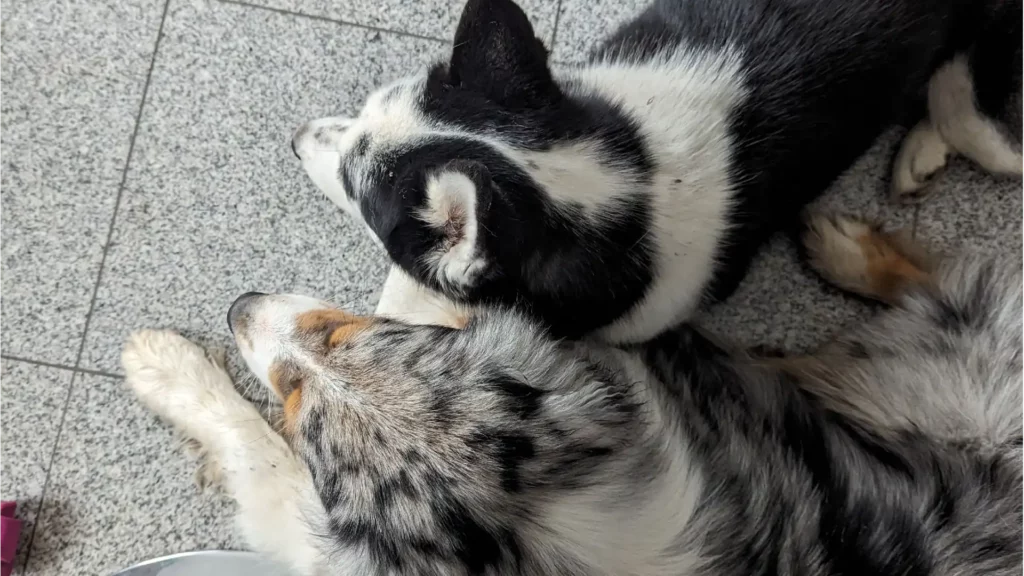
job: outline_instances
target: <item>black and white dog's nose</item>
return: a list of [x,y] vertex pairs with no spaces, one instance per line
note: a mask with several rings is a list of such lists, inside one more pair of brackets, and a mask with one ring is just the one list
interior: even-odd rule
[[303,140],[309,137],[311,129],[310,122],[304,123],[295,131],[291,140],[291,148],[296,157],[301,161],[303,159],[302,154],[305,146]]

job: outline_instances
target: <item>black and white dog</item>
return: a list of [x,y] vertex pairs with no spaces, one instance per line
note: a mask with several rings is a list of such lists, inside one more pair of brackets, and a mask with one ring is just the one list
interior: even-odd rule
[[[560,336],[591,334],[616,342],[644,340],[690,315],[704,298],[724,298],[735,288],[760,244],[828,186],[891,123],[922,118],[908,136],[893,166],[892,193],[899,197],[917,197],[955,151],[995,173],[1021,174],[1022,160],[1016,144],[992,119],[1021,83],[1021,0],[658,0],[606,41],[587,66],[554,71],[525,14],[510,0],[469,0],[456,32],[450,60],[373,93],[356,119],[324,118],[299,128],[291,145],[316,185],[349,213],[362,220],[412,282],[463,305],[498,304],[524,306]],[[402,308],[403,288],[388,287],[382,308]],[[388,284],[410,282],[399,272]]]

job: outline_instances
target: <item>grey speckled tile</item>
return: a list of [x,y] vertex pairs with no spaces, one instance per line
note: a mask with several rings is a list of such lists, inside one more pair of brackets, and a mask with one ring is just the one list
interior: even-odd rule
[[557,62],[570,63],[584,61],[592,50],[622,23],[640,12],[652,0],[563,0],[557,28],[555,44],[552,51],[552,59]]
[[1009,254],[1019,261],[1021,257],[1022,237],[1022,184],[1020,179],[1001,178],[990,175],[963,158],[956,158],[934,183],[932,193],[921,201],[917,231],[917,236],[939,251],[954,252],[963,249],[978,249],[986,252]]
[[[245,0],[250,4],[264,6],[369,26],[376,27],[450,41],[466,0]],[[538,37],[550,42],[554,28],[557,0],[517,0],[518,4],[530,18]]]
[[135,563],[164,554],[203,549],[241,549],[243,545],[233,529],[234,504],[221,495],[199,492],[193,483],[194,463],[187,460],[173,431],[139,404],[121,379],[96,376],[78,376],[51,473],[50,482],[26,572],[33,575],[106,575]]
[[300,292],[370,311],[386,272],[386,256],[373,245],[364,229],[354,224],[316,190],[293,156],[289,143],[293,131],[304,121],[328,115],[354,114],[369,91],[418,67],[438,43],[224,3],[172,1],[120,211],[82,362],[85,367],[120,372],[118,354],[125,337],[134,328],[171,326],[204,343],[227,344],[226,311],[234,297],[248,290]]
[[767,245],[751,267],[747,276],[735,293],[726,302],[713,306],[698,318],[698,323],[730,342],[746,348],[762,344],[792,352],[803,352],[813,350],[845,325],[866,318],[872,311],[872,305],[848,297],[818,279],[798,261],[796,250],[788,239],[780,236]]
[[[764,248],[735,294],[725,302],[713,307],[701,316],[700,322],[718,334],[747,347],[762,344],[797,352],[811,350],[851,322],[862,320],[872,313],[874,306],[848,296],[824,283],[798,260],[796,249],[789,238],[780,235]],[[886,197],[892,155],[903,134],[903,130],[893,129],[879,138],[871,149],[843,174],[815,204],[818,209],[845,213],[882,222],[888,229],[913,226],[914,207],[891,204]]]
[[848,169],[843,173],[813,206],[823,210],[840,212],[869,219],[881,223],[888,228],[902,228],[914,226],[915,206],[890,202],[888,195],[892,160],[905,133],[903,128],[892,128],[880,136],[873,145]]
[[2,55],[2,125],[0,144],[3,150],[0,186],[3,190],[0,229],[3,268],[2,349],[5,354],[64,364],[74,364],[134,125],[162,11],[162,0],[135,0],[105,3],[58,0],[31,1],[17,0],[4,3]]
[[16,517],[24,522],[15,563],[15,574],[22,569],[27,546],[36,518],[40,502],[72,376],[71,371],[8,360],[0,360],[0,435],[3,439],[0,449],[0,499],[17,501]]

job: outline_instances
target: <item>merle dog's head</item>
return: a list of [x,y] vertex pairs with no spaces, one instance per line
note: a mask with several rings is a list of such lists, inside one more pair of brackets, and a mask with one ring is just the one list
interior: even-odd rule
[[644,438],[642,412],[633,382],[591,359],[592,350],[554,341],[517,312],[483,311],[463,329],[409,324],[377,317],[358,317],[310,297],[248,293],[236,300],[227,316],[238,347],[250,369],[284,404],[284,435],[309,468],[330,522],[324,528],[337,550],[336,565],[349,566],[353,574],[398,574],[569,573],[605,541],[594,536],[595,528],[607,533],[609,541],[619,541],[620,523],[601,521],[603,510],[630,494],[647,502],[645,490],[623,491],[620,485],[641,486],[647,478],[635,472],[650,452],[633,445]]
[[[563,335],[583,333],[616,319],[641,297],[649,274],[645,240],[648,208],[636,193],[627,201],[614,196],[635,191],[634,181],[644,177],[647,160],[633,127],[614,104],[573,94],[573,79],[555,82],[547,62],[547,51],[522,10],[512,0],[468,0],[457,29],[450,58],[371,94],[357,118],[323,118],[306,123],[297,130],[291,145],[317,187],[352,216],[364,223],[396,264],[421,283],[459,302],[523,305]],[[627,291],[609,287],[609,273],[633,281]]]

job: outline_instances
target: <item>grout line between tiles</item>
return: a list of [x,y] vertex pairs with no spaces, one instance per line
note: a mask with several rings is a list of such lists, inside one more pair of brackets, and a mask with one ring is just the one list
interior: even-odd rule
[[152,75],[157,57],[169,6],[170,0],[165,0],[149,65],[144,82],[134,126],[130,139],[121,180],[118,187],[111,219],[103,249],[94,287],[82,332],[82,336],[56,434],[42,487],[34,524],[25,551],[25,558],[21,573],[26,574],[29,570],[35,536],[43,518],[42,513],[51,476],[77,377],[81,374],[92,373],[96,371],[79,370],[91,320],[97,301],[98,293],[116,222],[139,129]]
[[119,379],[123,380],[125,377],[123,374],[83,368],[75,368],[75,372],[86,375],[100,376],[115,379]]
[[249,3],[239,0],[219,0],[221,3],[271,12],[279,14],[319,21],[360,28],[385,33],[444,43],[449,41],[443,39],[404,31],[357,23],[330,17],[309,14],[273,7]]
[[98,292],[102,279],[113,236],[119,210],[126,184],[127,177],[132,158],[153,71],[157,56],[170,1],[165,0],[154,48],[146,75],[132,133],[130,137],[128,150],[121,179],[118,187],[113,210],[92,294],[86,315],[83,330],[83,336],[76,357],[74,368],[79,369],[92,317],[98,297]]
[[0,355],[0,359],[17,362],[58,369],[86,374],[122,379],[124,376],[119,374],[97,370],[82,368],[76,368],[72,366],[15,356],[9,355]]
[[25,548],[25,556],[21,574],[28,574],[35,536],[42,519],[42,513],[46,498],[51,473],[54,463],[71,398],[77,374],[76,372],[72,372],[64,405],[53,444],[51,448],[50,458],[47,464],[46,473],[40,494],[39,502],[35,514],[35,518],[29,538]]
[[25,363],[40,366],[54,368],[71,371],[75,370],[73,366],[70,366],[61,364],[32,359],[4,354],[0,355],[0,359],[17,362]]
[[549,53],[554,52],[556,48],[557,35],[560,22],[561,11],[562,7],[563,0],[557,0],[555,19],[554,21],[551,39],[551,43]]

